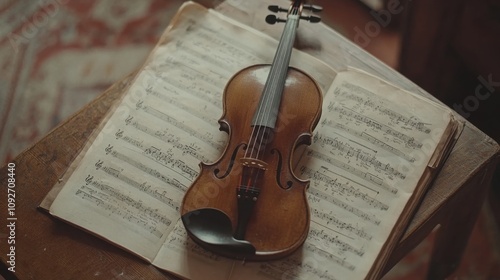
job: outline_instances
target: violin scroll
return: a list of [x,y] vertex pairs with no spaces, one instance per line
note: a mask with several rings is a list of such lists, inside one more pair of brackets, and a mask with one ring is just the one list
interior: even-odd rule
[[[322,12],[323,8],[321,6],[308,4],[301,4],[302,1],[294,1],[301,3],[296,3],[292,5],[289,9],[282,8],[276,5],[272,5],[268,6],[269,11],[276,13],[281,12],[287,12],[288,15],[293,14],[292,8],[297,7],[298,11],[297,13],[300,19],[308,21],[312,23],[317,23],[321,21],[320,17],[312,15],[308,16],[302,16],[302,9],[308,10],[314,13]],[[274,15],[268,15],[265,20],[269,24],[274,24],[280,22],[286,22],[286,20],[279,18]]]

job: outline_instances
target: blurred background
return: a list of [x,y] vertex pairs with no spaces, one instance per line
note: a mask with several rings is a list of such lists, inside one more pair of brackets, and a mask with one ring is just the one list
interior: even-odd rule
[[[0,0],[0,163],[6,163],[35,142],[110,86],[140,66],[183,0],[40,0],[34,1]],[[325,7],[322,16],[324,22],[441,100],[498,142],[500,137],[500,0],[441,0],[317,0],[311,2]],[[500,181],[496,180],[475,227],[462,262],[450,279],[500,279],[500,240],[498,226],[500,222]],[[384,279],[423,279],[433,240],[433,234],[398,264]],[[222,1],[216,0],[199,0],[203,5],[213,6]]]

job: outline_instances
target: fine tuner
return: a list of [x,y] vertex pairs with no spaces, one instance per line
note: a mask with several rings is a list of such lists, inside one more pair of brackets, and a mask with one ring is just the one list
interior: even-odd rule
[[[308,10],[313,12],[315,13],[320,12],[324,9],[321,6],[308,4],[302,4],[302,9]],[[274,15],[268,15],[265,20],[269,24],[274,24],[278,22],[286,22],[286,19],[281,19]],[[282,8],[276,5],[271,5],[267,7],[270,11],[276,13],[281,12],[285,12],[289,13],[289,9]],[[316,23],[321,21],[321,17],[310,15],[312,16],[300,16],[300,19],[309,21],[312,23]]]

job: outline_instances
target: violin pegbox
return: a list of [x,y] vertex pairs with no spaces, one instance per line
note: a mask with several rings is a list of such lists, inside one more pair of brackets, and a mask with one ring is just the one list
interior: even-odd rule
[[[323,9],[321,6],[309,4],[302,4],[303,1],[294,1],[294,3],[287,9],[280,7],[276,5],[269,5],[268,7],[269,11],[276,13],[283,12],[287,12],[287,18],[290,14],[299,15],[300,19],[308,21],[312,23],[316,23],[321,21],[320,17],[314,15],[304,16],[302,14],[302,10],[308,10],[314,13],[320,13]],[[266,18],[266,22],[269,24],[273,24],[281,22],[286,22],[286,19],[279,18],[275,15],[270,14]]]

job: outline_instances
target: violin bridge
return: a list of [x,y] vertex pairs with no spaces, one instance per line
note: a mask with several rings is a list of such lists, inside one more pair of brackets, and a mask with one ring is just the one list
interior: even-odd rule
[[257,168],[263,170],[267,170],[267,163],[261,160],[253,158],[242,158],[241,157],[240,162],[243,166],[248,167]]

